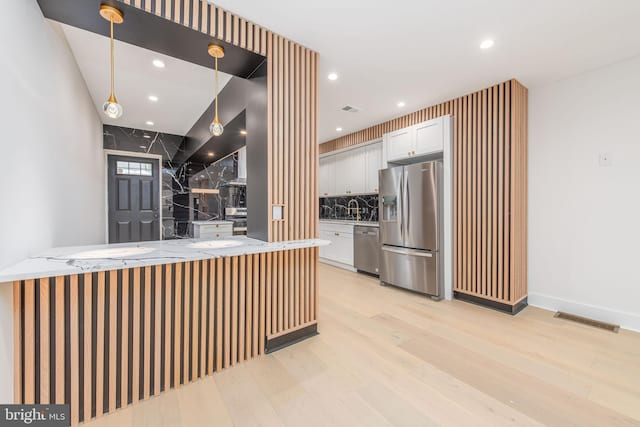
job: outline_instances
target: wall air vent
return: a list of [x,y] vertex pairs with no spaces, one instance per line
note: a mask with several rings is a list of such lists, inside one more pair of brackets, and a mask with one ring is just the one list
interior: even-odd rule
[[348,112],[355,113],[360,111],[360,109],[356,107],[349,105],[345,105],[347,106],[342,107],[342,110]]

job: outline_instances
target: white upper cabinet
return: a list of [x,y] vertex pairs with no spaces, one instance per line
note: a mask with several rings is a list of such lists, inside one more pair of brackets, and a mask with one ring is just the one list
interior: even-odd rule
[[384,143],[386,154],[387,162],[401,161],[417,156],[423,156],[438,152],[442,152],[444,145],[444,116],[395,131],[384,135]]
[[320,157],[319,174],[319,197],[372,193],[378,192],[378,171],[382,166],[382,142],[378,142],[333,154]]
[[413,128],[405,128],[384,135],[385,140],[385,144],[387,147],[387,157],[389,161],[405,158],[411,155],[411,152],[414,148],[414,143],[415,137]]
[[366,174],[365,181],[365,193],[378,193],[378,173],[382,166],[382,143],[380,142],[379,142],[365,146],[365,154],[366,162],[365,169]]
[[416,155],[423,155],[442,151],[444,138],[442,121],[439,119],[435,119],[414,126],[415,130],[415,151]]
[[323,197],[335,194],[335,184],[336,180],[334,171],[335,169],[335,164],[332,158],[334,156],[320,158],[319,163],[319,195]]
[[334,171],[336,184],[335,189],[335,194],[358,194],[364,192],[365,184],[365,178],[364,174],[365,166],[365,153],[363,149],[358,148],[339,153],[335,155],[335,169]]

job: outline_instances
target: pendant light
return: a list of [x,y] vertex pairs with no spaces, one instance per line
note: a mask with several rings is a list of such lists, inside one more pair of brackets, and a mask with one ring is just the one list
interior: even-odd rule
[[220,122],[218,116],[218,93],[219,89],[218,84],[218,59],[224,57],[224,47],[211,43],[208,47],[208,54],[215,58],[215,113],[214,118],[209,128],[211,134],[215,136],[219,136],[223,134],[224,128]]
[[118,102],[115,96],[114,89],[114,24],[121,24],[123,21],[123,15],[121,11],[109,5],[101,5],[99,11],[100,15],[106,20],[110,22],[110,62],[111,66],[110,71],[111,78],[110,95],[107,101],[103,105],[103,110],[106,115],[112,119],[116,119],[122,116],[123,112],[123,107]]

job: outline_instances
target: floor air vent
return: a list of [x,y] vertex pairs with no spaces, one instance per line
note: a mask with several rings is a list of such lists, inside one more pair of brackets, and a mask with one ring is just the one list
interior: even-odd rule
[[598,328],[617,333],[619,329],[618,325],[611,324],[591,319],[584,317],[571,314],[563,312],[556,312],[554,317],[575,322]]

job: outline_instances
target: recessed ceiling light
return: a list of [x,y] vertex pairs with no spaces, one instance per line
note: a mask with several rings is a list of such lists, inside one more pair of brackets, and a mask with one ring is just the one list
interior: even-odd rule
[[480,45],[480,48],[483,49],[487,49],[491,48],[495,44],[494,40],[490,39],[486,39],[488,40],[484,40]]
[[151,136],[147,134],[146,134],[142,136],[145,138],[148,139],[152,138],[151,137]]
[[241,130],[240,133],[242,135],[247,135],[247,131],[245,130]]
[[151,126],[155,125],[154,124],[154,122],[152,121],[146,121],[146,125]]
[[214,155],[214,153],[213,152],[209,152],[207,153],[209,157],[213,157]]
[[200,175],[200,178],[204,179],[205,177],[205,175]]
[[328,74],[327,78],[332,81],[334,81],[338,79],[338,77],[337,73],[333,72],[329,74]]
[[153,95],[149,95],[148,98],[149,100],[153,102],[157,102],[159,98],[157,96]]
[[337,132],[341,132],[343,130],[342,127],[337,127],[336,130]]
[[405,102],[401,101],[400,100],[397,104],[398,107],[401,108],[405,106],[406,104]]
[[140,145],[139,148],[144,149],[146,149],[146,146],[144,145]]
[[160,59],[156,59],[152,62],[155,67],[159,68],[163,68],[165,67],[165,63],[161,60]]

